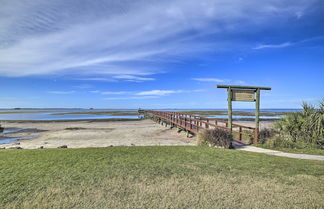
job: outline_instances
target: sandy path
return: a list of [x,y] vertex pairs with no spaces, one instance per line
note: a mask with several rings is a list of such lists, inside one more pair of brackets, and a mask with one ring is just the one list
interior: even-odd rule
[[11,134],[6,136],[18,137],[39,136],[35,139],[25,140],[19,140],[20,145],[16,143],[4,144],[0,144],[0,148],[3,147],[7,148],[20,146],[25,149],[34,149],[42,146],[45,148],[56,148],[59,146],[66,145],[70,148],[93,147],[122,146],[135,146],[164,145],[194,145],[196,140],[187,138],[184,133],[177,133],[176,129],[170,130],[169,127],[165,127],[155,123],[150,120],[142,120],[140,121],[120,121],[98,122],[79,121],[71,122],[62,122],[14,123],[6,122],[1,124],[5,127],[20,128],[30,129],[32,131]]

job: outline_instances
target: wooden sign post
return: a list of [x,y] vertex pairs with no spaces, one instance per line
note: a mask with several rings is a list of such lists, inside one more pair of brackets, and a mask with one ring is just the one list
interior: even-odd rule
[[253,143],[257,143],[259,132],[259,127],[260,97],[260,90],[271,90],[271,88],[269,87],[264,87],[246,86],[226,85],[217,85],[217,88],[227,88],[228,94],[228,129],[229,127],[231,131],[232,129],[232,101],[254,102],[255,102],[256,106],[255,119],[255,123],[256,129],[254,135],[254,139]]

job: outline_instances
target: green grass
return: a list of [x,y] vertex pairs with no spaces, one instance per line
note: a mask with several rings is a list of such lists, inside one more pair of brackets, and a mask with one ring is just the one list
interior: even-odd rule
[[300,160],[239,151],[219,149],[204,147],[157,147],[121,147],[69,149],[19,150],[0,150],[0,208],[323,208],[324,202],[324,162]]
[[324,155],[324,151],[323,149],[307,148],[289,148],[271,147],[269,145],[263,144],[257,144],[253,146],[255,146],[267,149],[277,150],[280,151],[292,153],[308,154],[319,155]]

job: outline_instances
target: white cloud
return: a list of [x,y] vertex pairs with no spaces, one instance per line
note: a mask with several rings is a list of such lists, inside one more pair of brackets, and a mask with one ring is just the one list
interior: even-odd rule
[[286,43],[276,44],[265,44],[254,47],[253,49],[257,50],[267,48],[283,48],[288,47],[293,45],[293,44],[289,42],[284,42]]
[[[104,95],[134,95],[131,97],[122,97],[125,98],[142,98],[142,96],[144,96],[150,98],[155,98],[160,96],[164,96],[172,94],[181,93],[200,92],[204,91],[201,89],[197,89],[195,90],[154,90],[135,92],[137,91],[98,91],[100,90],[89,91],[89,93],[92,93]],[[113,98],[109,98],[112,99],[113,101]],[[118,99],[117,97],[116,99]],[[138,97],[139,96],[141,97]]]
[[106,92],[101,92],[101,94],[106,95],[118,95],[129,94],[129,92],[125,91],[115,91],[117,92],[111,91],[104,91]]
[[130,75],[126,74],[122,74],[118,75],[113,75],[110,77],[109,78],[105,77],[96,77],[82,78],[78,78],[74,80],[92,81],[112,82],[118,82],[120,81],[135,82],[151,81],[155,80],[154,78],[139,76]]
[[194,80],[202,82],[213,82],[222,83],[227,81],[227,80],[215,78],[195,78],[191,79]]
[[84,89],[88,89],[94,87],[92,85],[86,84],[80,84],[82,85],[72,86],[75,88]]
[[[47,1],[38,0],[30,1],[12,0],[0,6],[0,75],[5,76],[45,75],[54,73],[65,74],[80,74],[91,75],[98,74],[135,76],[132,81],[145,81],[150,80],[154,78],[135,78],[140,75],[158,73],[159,69],[146,68],[148,61],[172,58],[176,56],[180,58],[189,53],[210,50],[220,50],[228,48],[224,43],[224,32],[233,33],[249,26],[258,28],[264,26],[275,18],[295,17],[297,13],[302,14],[315,1],[311,0],[301,0],[297,2],[290,0],[271,0],[267,1],[253,0],[242,1],[238,0],[179,0],[167,1],[149,0],[129,1],[123,0],[117,1],[109,0],[97,2],[86,0],[81,3],[74,1],[55,0]],[[212,34],[219,36],[216,41],[205,43],[201,37]],[[263,45],[258,48],[275,48],[271,45]],[[138,62],[135,69],[133,62]],[[235,43],[231,42],[234,48]]]
[[48,91],[48,93],[53,94],[63,94],[61,95],[66,94],[72,94],[76,92],[74,91]]
[[185,92],[182,90],[151,90],[149,91],[144,91],[136,93],[136,95],[140,95],[145,96],[149,95],[152,96],[152,95],[159,96],[163,96],[171,94],[180,93]]
[[123,79],[127,81],[137,82],[146,81],[151,81],[155,80],[154,78],[144,77],[137,76],[131,75],[115,75],[117,76],[113,76],[113,78],[118,79]]
[[222,83],[230,83],[238,85],[246,85],[247,83],[247,82],[240,80],[234,80],[226,79],[210,78],[194,78],[191,80],[195,80],[201,82],[207,82]]
[[157,96],[133,96],[131,97],[118,97],[104,98],[104,100],[138,100],[147,99],[151,99],[160,98]]
[[128,94],[132,94],[135,92],[127,91],[103,91],[95,90],[93,91],[89,91],[89,93],[92,93],[106,95],[123,95]]
[[262,44],[257,46],[252,49],[254,49],[259,50],[257,49],[272,48],[283,48],[293,46],[299,44],[303,44],[303,43],[316,41],[324,39],[324,36],[315,36],[317,37],[312,37],[307,39],[299,40],[301,41],[291,42],[286,42],[279,44]]
[[205,91],[201,89],[197,89],[195,90],[156,90],[144,91],[136,93],[135,95],[146,96],[164,96],[172,94],[183,93],[200,92]]
[[109,78],[97,77],[93,77],[89,78],[78,78],[73,80],[89,81],[97,81],[112,82],[116,82],[116,80],[114,79]]

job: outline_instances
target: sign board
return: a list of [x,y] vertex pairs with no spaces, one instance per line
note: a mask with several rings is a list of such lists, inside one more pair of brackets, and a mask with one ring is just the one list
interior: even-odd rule
[[232,92],[232,101],[243,101],[254,102],[255,100],[255,91],[253,90],[241,90],[233,89]]

